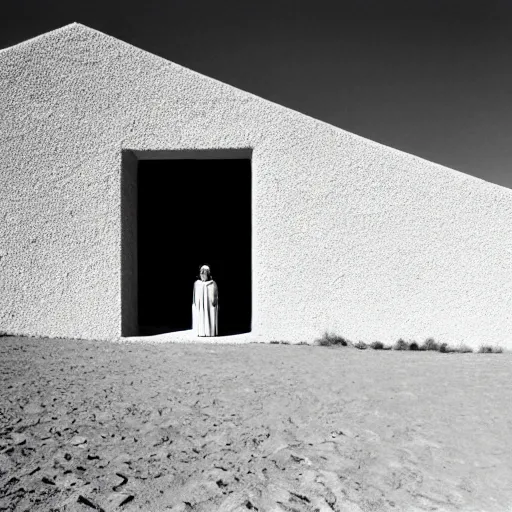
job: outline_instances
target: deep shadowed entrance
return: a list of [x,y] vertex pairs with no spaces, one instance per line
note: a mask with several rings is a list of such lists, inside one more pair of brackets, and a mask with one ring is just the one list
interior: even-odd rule
[[143,335],[190,329],[192,325],[191,308],[193,283],[198,276],[200,264],[208,264],[219,287],[219,336],[251,331],[251,161],[247,159],[213,160],[142,160],[138,162],[138,315],[139,333]]

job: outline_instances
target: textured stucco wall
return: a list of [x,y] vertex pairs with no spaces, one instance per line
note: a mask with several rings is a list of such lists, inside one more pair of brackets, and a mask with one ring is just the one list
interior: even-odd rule
[[72,25],[0,52],[0,331],[15,334],[111,339],[121,335],[121,174],[123,149],[158,150],[253,148],[253,332],[282,339],[307,339],[329,329],[353,339],[394,341],[399,337],[420,339],[429,336],[451,343],[512,345],[512,191],[457,172],[367,140],[203,76],[81,25]]

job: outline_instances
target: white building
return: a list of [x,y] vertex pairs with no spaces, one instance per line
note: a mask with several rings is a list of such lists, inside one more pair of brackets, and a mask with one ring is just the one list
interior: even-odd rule
[[310,340],[328,330],[356,340],[392,342],[399,338],[421,340],[431,336],[439,342],[512,346],[512,191],[365,139],[201,75],[84,26],[75,23],[0,52],[0,331],[6,334],[110,340],[145,333],[189,327],[192,286],[199,265],[209,262],[219,285],[220,321],[225,333],[250,331],[261,339]]

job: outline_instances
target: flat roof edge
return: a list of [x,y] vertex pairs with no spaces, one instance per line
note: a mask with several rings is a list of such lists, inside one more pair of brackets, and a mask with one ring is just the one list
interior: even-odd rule
[[122,151],[129,151],[139,160],[158,160],[189,159],[194,160],[225,159],[252,159],[253,148],[237,148],[203,149],[164,150],[149,150],[131,149],[127,148]]

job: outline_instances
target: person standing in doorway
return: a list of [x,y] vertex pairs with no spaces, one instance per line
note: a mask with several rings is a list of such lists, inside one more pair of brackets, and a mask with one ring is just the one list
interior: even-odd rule
[[218,289],[217,285],[211,276],[210,266],[204,265],[200,268],[200,278],[194,282],[192,311],[193,321],[193,331],[197,336],[206,337],[218,336]]

